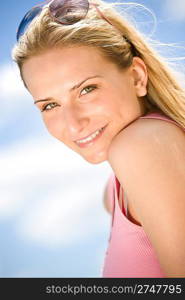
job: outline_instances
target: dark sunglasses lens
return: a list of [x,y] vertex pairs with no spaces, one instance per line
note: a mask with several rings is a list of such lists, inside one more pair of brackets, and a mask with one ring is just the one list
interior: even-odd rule
[[89,2],[86,0],[55,0],[50,4],[49,8],[50,12],[55,19],[57,19],[58,22],[62,24],[73,24],[79,21],[85,17],[88,11],[89,7]]
[[26,30],[26,29],[33,19],[41,12],[42,8],[43,7],[35,7],[33,8],[29,11],[28,11],[22,20],[18,28],[17,33],[17,42],[22,35],[23,35]]

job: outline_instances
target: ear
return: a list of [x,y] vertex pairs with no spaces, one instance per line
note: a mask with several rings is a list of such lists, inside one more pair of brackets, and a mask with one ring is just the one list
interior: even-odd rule
[[133,78],[134,86],[136,91],[136,95],[139,97],[145,96],[147,93],[147,85],[148,77],[147,68],[144,62],[141,58],[137,57],[133,57],[133,61],[131,67],[131,74]]

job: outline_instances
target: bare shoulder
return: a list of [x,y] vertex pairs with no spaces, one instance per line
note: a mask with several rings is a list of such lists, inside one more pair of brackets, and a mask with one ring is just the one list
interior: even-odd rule
[[134,208],[138,217],[156,252],[161,266],[167,277],[185,277],[185,242],[184,238],[185,234],[185,154],[185,132],[179,127],[169,122],[156,119],[138,119],[122,131],[112,142],[109,152],[109,162],[117,177],[125,191],[131,204]]
[[126,162],[129,158],[133,159],[133,154],[137,159],[137,154],[150,149],[159,154],[158,151],[162,151],[168,150],[166,155],[174,153],[176,157],[181,153],[184,158],[185,144],[185,131],[181,128],[172,123],[163,120],[155,119],[138,119],[120,132],[114,139],[109,149],[109,162],[116,163],[116,161],[119,165],[120,160],[122,161],[125,156]]

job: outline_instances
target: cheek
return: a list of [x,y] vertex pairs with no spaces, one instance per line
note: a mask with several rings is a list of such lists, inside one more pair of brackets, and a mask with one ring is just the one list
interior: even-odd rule
[[104,108],[104,112],[105,110],[107,114],[108,113],[111,118],[119,118],[122,114],[124,110],[124,99],[121,98],[116,95],[113,95],[110,99],[110,97],[105,100],[107,100],[105,105]]
[[45,126],[50,134],[56,138],[61,140],[61,139],[65,138],[63,136],[64,134],[64,130],[63,130],[61,122],[60,121],[60,125],[56,117],[43,116],[43,121],[45,125]]
[[116,109],[116,97],[114,95],[108,94],[106,94],[100,98],[95,102],[93,104],[93,112],[96,113],[109,115],[109,116],[113,114],[111,113],[114,113]]

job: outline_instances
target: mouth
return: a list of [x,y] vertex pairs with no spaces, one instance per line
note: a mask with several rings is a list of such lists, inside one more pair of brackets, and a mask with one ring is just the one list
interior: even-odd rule
[[97,130],[86,138],[80,140],[76,140],[75,143],[77,145],[81,148],[87,147],[92,145],[101,137],[104,132],[106,127],[107,127],[107,125]]

